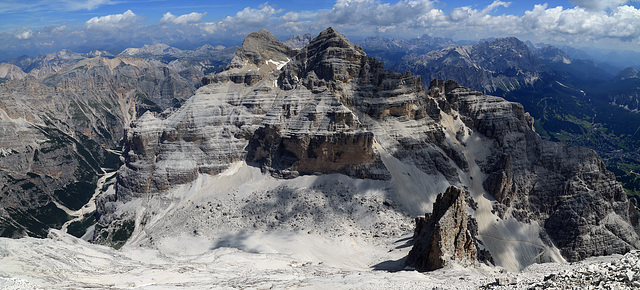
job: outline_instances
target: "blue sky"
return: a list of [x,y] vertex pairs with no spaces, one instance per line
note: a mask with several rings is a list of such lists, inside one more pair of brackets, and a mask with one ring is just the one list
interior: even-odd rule
[[[331,10],[336,1],[301,1],[297,0],[265,1],[248,1],[244,0],[228,1],[182,0],[184,1],[152,0],[128,1],[124,0],[104,1],[26,1],[2,0],[0,4],[0,31],[12,30],[22,26],[36,29],[51,25],[70,24],[83,24],[90,18],[109,15],[120,14],[128,10],[144,17],[143,23],[152,24],[159,21],[165,12],[170,12],[175,15],[181,15],[194,12],[207,13],[202,21],[220,21],[228,16],[232,16],[247,7],[257,7],[265,3],[279,9],[283,9],[287,11],[308,11]],[[449,11],[454,8],[466,6],[481,9],[491,4],[492,0],[479,1],[457,0],[435,2],[435,6],[445,11]],[[522,15],[524,11],[533,8],[535,2],[523,1],[511,1],[509,7],[502,7],[495,12],[499,14],[511,14]],[[577,6],[569,1],[545,1],[552,7],[560,6],[571,7]],[[379,1],[379,3],[398,3],[393,1]]]
[[489,0],[480,1],[458,0],[398,0],[392,1],[370,0],[304,1],[298,0],[263,1],[141,0],[0,0],[0,60],[22,54],[35,54],[67,49],[78,51],[97,49],[119,49],[160,42],[186,48],[204,44],[239,44],[246,34],[264,28],[281,38],[296,34],[309,33],[315,34],[331,25],[352,39],[376,35],[387,37],[406,38],[427,35],[472,40],[491,37],[514,36],[527,40],[554,44],[640,50],[640,0],[599,0],[511,1]]

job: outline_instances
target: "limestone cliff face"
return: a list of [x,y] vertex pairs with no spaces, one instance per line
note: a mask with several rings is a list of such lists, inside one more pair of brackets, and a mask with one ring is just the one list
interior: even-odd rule
[[[501,203],[495,209],[502,214],[508,213],[523,221],[534,220],[540,221],[555,244],[568,260],[577,260],[594,255],[605,255],[614,252],[623,252],[638,247],[637,233],[626,223],[619,223],[620,220],[628,220],[628,201],[624,192],[611,172],[607,171],[604,164],[594,151],[585,148],[571,147],[566,144],[544,141],[532,130],[533,121],[519,104],[505,102],[498,98],[489,98],[481,96],[460,96],[468,94],[468,89],[458,89],[451,90],[448,97],[465,117],[463,121],[483,135],[494,138],[492,151],[480,165],[487,176],[484,182],[484,188]],[[503,110],[503,114],[496,114],[497,110]],[[488,106],[494,101],[498,106]]]
[[204,81],[211,84],[204,87],[180,109],[166,118],[157,118],[148,113],[131,126],[126,135],[125,165],[119,172],[119,195],[125,200],[139,195],[166,189],[175,184],[193,180],[201,173],[215,174],[225,169],[234,161],[243,160],[256,163],[276,175],[284,177],[294,177],[300,174],[343,172],[350,175],[364,177],[372,174],[365,169],[368,165],[378,168],[373,175],[386,178],[379,159],[373,152],[373,133],[364,131],[356,115],[331,92],[315,93],[303,86],[284,91],[276,84],[278,76],[296,52],[286,47],[268,32],[263,30],[249,35],[226,71],[208,78]]
[[616,252],[624,252],[639,247],[638,235],[629,222],[619,222],[629,220],[629,203],[623,190],[594,151],[584,148],[542,140],[532,129],[533,119],[526,114],[520,104],[507,102],[499,98],[480,95],[465,88],[450,85],[448,89],[442,88],[453,108],[460,112],[462,121],[469,127],[492,139],[489,154],[484,158],[476,161],[486,176],[482,186],[499,202],[493,209],[501,216],[510,215],[524,222],[537,221],[545,228],[546,232],[567,260],[573,261],[596,255],[606,255]]
[[[236,161],[245,161],[278,178],[290,179],[303,175],[342,173],[354,178],[378,180],[389,187],[389,198],[399,205],[392,210],[409,218],[432,211],[438,193],[453,185],[468,191],[476,206],[469,211],[477,221],[478,236],[497,264],[517,271],[533,262],[575,260],[594,255],[618,253],[640,246],[638,236],[629,220],[629,203],[613,176],[591,150],[542,141],[533,129],[533,120],[520,105],[463,87],[452,81],[433,80],[428,90],[424,89],[420,77],[385,70],[382,63],[365,55],[362,49],[329,27],[300,51],[291,50],[265,31],[249,34],[226,71],[206,77],[202,87],[178,109],[161,114],[145,113],[125,131],[124,165],[119,169],[116,194],[101,197],[99,204],[99,225],[106,229],[124,219],[114,212],[123,204],[137,199],[161,196],[177,185],[189,184],[203,174],[216,174],[228,168]],[[509,68],[511,60],[486,59],[488,64]]]
[[62,51],[56,54],[35,58],[25,58],[18,62],[26,68],[32,68],[28,75],[4,82],[0,87],[0,145],[0,178],[5,186],[0,189],[0,236],[18,237],[25,235],[45,237],[49,227],[58,228],[70,218],[63,209],[77,210],[89,201],[95,190],[96,182],[106,167],[113,170],[119,166],[118,156],[107,149],[116,149],[123,137],[125,125],[146,111],[162,112],[166,109],[181,105],[195,90],[194,84],[158,61],[129,57],[110,58]]

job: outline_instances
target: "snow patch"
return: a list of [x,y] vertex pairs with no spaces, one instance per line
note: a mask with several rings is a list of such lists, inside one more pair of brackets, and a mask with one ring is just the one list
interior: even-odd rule
[[270,59],[264,62],[268,65],[271,64],[276,65],[277,69],[280,70],[288,63],[290,62],[290,60],[288,57],[286,61],[275,61],[272,59]]

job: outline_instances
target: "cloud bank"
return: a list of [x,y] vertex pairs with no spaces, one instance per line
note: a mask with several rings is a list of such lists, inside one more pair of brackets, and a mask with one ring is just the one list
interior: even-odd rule
[[[520,15],[504,14],[504,8],[510,6],[511,2],[497,0],[484,7],[473,6],[451,7],[446,11],[442,9],[442,1],[428,0],[401,0],[390,3],[383,3],[378,0],[337,0],[330,9],[311,11],[297,11],[281,9],[268,3],[253,7],[246,7],[229,16],[214,21],[206,20],[207,11],[196,11],[178,16],[167,10],[157,23],[141,23],[150,15],[139,15],[130,9],[122,13],[92,17],[80,26],[63,25],[46,27],[42,29],[20,28],[12,32],[0,32],[0,51],[6,55],[64,49],[120,49],[161,42],[173,45],[182,45],[210,43],[221,43],[225,40],[234,40],[237,45],[247,33],[264,28],[279,36],[310,32],[315,33],[331,25],[349,37],[361,37],[375,35],[394,37],[416,37],[424,34],[462,39],[477,39],[489,37],[514,36],[539,42],[590,45],[609,45],[619,47],[636,47],[640,42],[640,10],[629,4],[629,0],[573,0],[575,7],[551,7],[547,4],[533,5]],[[65,9],[90,10],[98,6],[113,4],[112,0],[98,0],[82,1],[71,0],[63,1]]]

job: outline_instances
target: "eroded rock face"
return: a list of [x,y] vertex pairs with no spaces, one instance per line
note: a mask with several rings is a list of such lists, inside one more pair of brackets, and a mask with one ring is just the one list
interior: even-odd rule
[[229,68],[243,68],[245,65],[250,64],[260,67],[264,65],[275,64],[281,62],[285,63],[298,52],[288,47],[281,42],[268,31],[264,29],[248,35],[243,42],[242,46],[238,50],[234,58],[230,63]]
[[500,202],[494,209],[503,217],[507,210],[514,217],[524,222],[539,221],[567,260],[573,261],[596,255],[608,255],[615,252],[625,252],[640,246],[637,233],[628,222],[620,223],[619,220],[629,220],[629,203],[623,190],[594,151],[584,148],[542,140],[532,129],[533,119],[525,112],[520,104],[504,102],[501,98],[473,95],[462,97],[468,89],[458,88],[450,91],[447,97],[464,116],[462,120],[470,127],[495,140],[490,155],[478,164],[487,176],[483,184],[485,189]]
[[[155,117],[149,114],[141,118],[128,129],[126,136],[128,146],[125,150],[125,165],[119,173],[119,193],[121,200],[151,192],[166,190],[169,186],[194,180],[200,173],[216,174],[235,161],[242,160],[259,163],[264,169],[282,177],[294,177],[300,174],[329,173],[338,172],[361,177],[388,178],[373,150],[373,133],[365,131],[357,116],[331,92],[314,93],[302,85],[290,90],[280,90],[275,79],[296,51],[289,49],[264,29],[249,35],[226,71],[208,78],[206,82],[211,84],[200,89],[197,95],[175,113],[165,119]],[[377,168],[375,174],[365,168],[369,165]]]
[[[124,164],[119,170],[116,194],[102,197],[99,201],[100,225],[107,228],[122,218],[113,213],[122,204],[142,197],[161,196],[173,186],[193,182],[201,174],[216,174],[228,168],[236,161],[245,161],[276,177],[289,179],[302,175],[340,173],[353,177],[388,181],[389,195],[399,205],[396,210],[409,218],[431,211],[438,194],[452,185],[468,190],[478,206],[469,212],[484,217],[478,220],[479,239],[494,239],[485,244],[497,263],[516,271],[534,262],[575,260],[594,255],[620,253],[639,246],[638,236],[629,220],[629,203],[620,187],[593,151],[544,141],[533,131],[533,120],[520,105],[463,87],[452,81],[432,80],[428,91],[422,87],[420,77],[385,70],[382,63],[365,55],[363,50],[329,27],[300,51],[291,50],[265,31],[251,34],[237,53],[228,70],[206,78],[206,84],[180,108],[162,115],[147,113],[126,130]],[[472,222],[457,222],[453,225],[465,229],[452,234],[462,242],[448,246],[462,260],[474,260],[467,232]],[[492,66],[510,65],[491,59]]]
[[[62,209],[78,210],[88,202],[95,191],[97,178],[104,173],[103,169],[114,170],[119,167],[119,157],[108,149],[116,149],[122,139],[126,125],[146,111],[160,112],[181,104],[195,92],[195,85],[168,66],[157,61],[125,56],[117,57],[103,57],[100,53],[78,54],[67,51],[34,58],[23,58],[15,61],[28,70],[28,75],[3,82],[0,87],[0,182],[5,186],[0,188],[0,236],[17,237],[27,235],[45,238],[49,227],[58,228],[71,217]],[[0,65],[0,74],[7,65]]]
[[[373,151],[373,134],[369,132],[350,132],[322,135],[282,136],[283,131],[267,126],[256,130],[249,144],[249,155],[247,160],[251,162],[258,162],[271,169],[284,169],[297,171],[302,174],[341,172],[350,175],[358,175],[352,172],[360,164],[372,163],[377,159]],[[361,174],[361,178],[372,177],[371,175]]]
[[443,193],[439,194],[433,206],[433,212],[426,214],[424,218],[416,218],[416,227],[414,235],[414,244],[406,260],[407,265],[421,271],[431,271],[447,266],[453,262],[463,265],[469,266],[477,263],[478,253],[476,235],[478,234],[474,219],[467,213],[467,206],[465,200],[465,192],[458,188],[451,186]]

